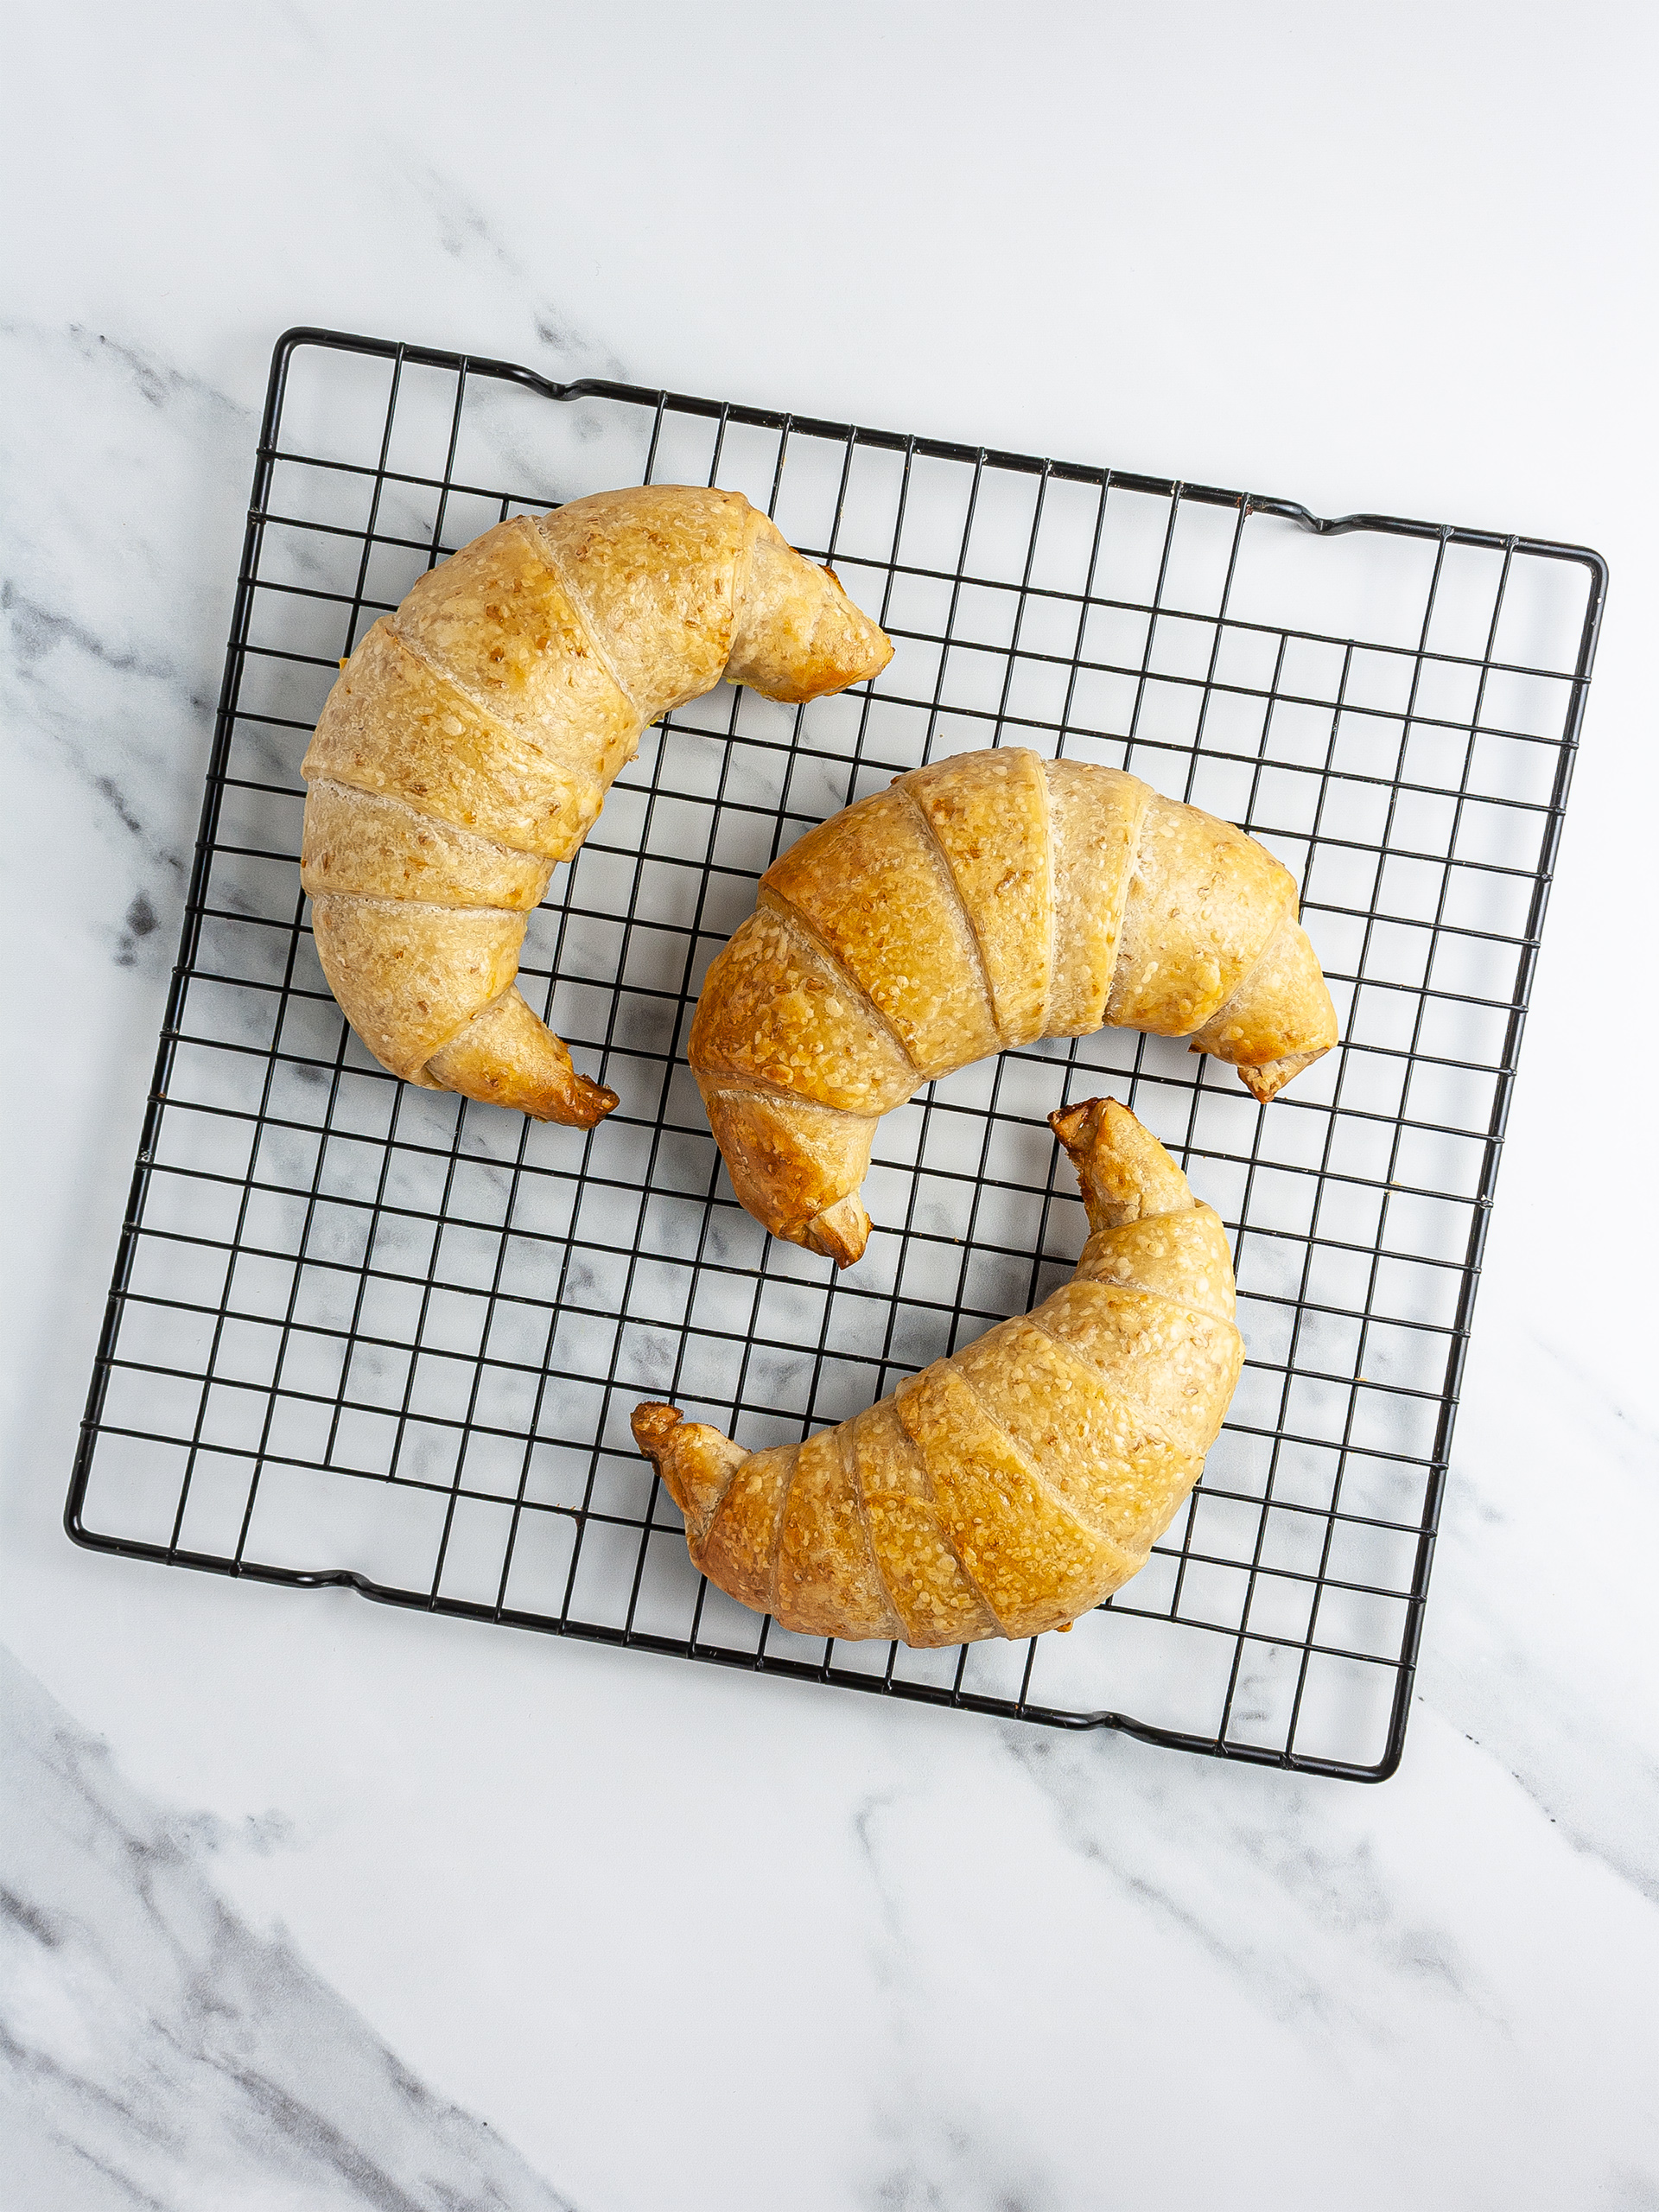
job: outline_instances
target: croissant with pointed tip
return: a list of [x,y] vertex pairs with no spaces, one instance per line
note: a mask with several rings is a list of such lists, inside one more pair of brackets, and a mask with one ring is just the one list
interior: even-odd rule
[[879,1120],[925,1083],[1007,1047],[1116,1026],[1179,1038],[1231,1064],[1262,1103],[1337,1041],[1336,1016],[1317,957],[1299,920],[1296,881],[1263,846],[1227,822],[1164,798],[1133,775],[1011,747],[966,753],[912,772],[805,834],[762,878],[756,910],[716,958],[705,981],[690,1039],[690,1059],[738,1199],[772,1232],[849,1265],[861,1255],[871,1224],[859,1195]]
[[1197,1478],[1230,1402],[1243,1363],[1230,1255],[1219,1217],[1194,1198],[1179,1167],[1125,1107],[1098,1098],[1050,1117],[1077,1171],[1091,1232],[1073,1279],[1027,1316],[1004,1323],[852,1421],[809,1440],[753,1453],[662,1403],[637,1407],[632,1432],[683,1511],[692,1562],[727,1593],[800,1634],[842,1639],[895,1638],[918,1647],[1032,1635],[1067,1625],[1136,1573]]
[[647,725],[728,677],[778,700],[809,701],[880,672],[893,648],[827,569],[813,567],[740,493],[657,486],[600,494],[491,529],[418,582],[394,614],[370,628],[333,688],[301,769],[308,783],[301,867],[323,973],[352,1026],[383,1065],[410,1082],[519,1109],[534,1116],[589,1128],[618,1103],[614,1093],[582,1076],[514,985],[527,913],[541,901],[555,865],[576,852]]

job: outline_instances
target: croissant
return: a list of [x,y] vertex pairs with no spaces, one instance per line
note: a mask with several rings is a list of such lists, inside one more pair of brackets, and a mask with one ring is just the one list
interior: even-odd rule
[[323,972],[350,1023],[379,1061],[411,1083],[518,1108],[535,1116],[589,1128],[618,1103],[614,1093],[575,1071],[568,1049],[537,1018],[514,985],[527,913],[541,901],[555,865],[576,852],[647,725],[728,677],[775,699],[804,702],[877,673],[892,656],[888,639],[847,597],[832,571],[809,564],[740,493],[662,486],[603,493],[492,528],[417,582],[394,614],[374,623],[342,669],[301,766],[308,782],[301,868]]
[[1295,880],[1263,847],[1236,828],[1118,771],[1006,748],[962,754],[912,772],[806,833],[761,879],[756,909],[710,966],[694,1019],[688,1054],[738,1198],[771,1231],[849,1265],[861,1255],[871,1224],[859,1196],[879,1119],[924,1084],[1001,1048],[1116,1026],[1192,1039],[1192,1048],[1230,1061],[1262,1103],[1337,1041],[1337,1018],[1316,955],[1299,920]]
[[1077,1171],[1091,1232],[1073,1279],[1027,1316],[1004,1323],[853,1420],[806,1440],[752,1453],[665,1404],[642,1403],[632,1414],[633,1434],[683,1511],[692,1562],[726,1592],[803,1635],[944,1645],[1060,1629],[1120,1587],[1139,1569],[1197,1478],[1237,1382],[1243,1357],[1229,1246],[1218,1216],[1197,1200],[1170,1156],[1125,1107],[1098,1098],[1050,1117]]

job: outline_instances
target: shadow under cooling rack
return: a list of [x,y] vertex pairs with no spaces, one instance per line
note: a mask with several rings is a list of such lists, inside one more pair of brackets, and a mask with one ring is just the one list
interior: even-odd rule
[[[74,1540],[99,1549],[296,1586],[344,1582],[382,1601],[1058,1726],[1110,1726],[1188,1749],[1364,1779],[1390,1773],[1400,1755],[1465,1342],[1531,976],[1605,588],[1604,563],[1583,549],[1368,515],[1325,523],[1289,503],[590,381],[561,387],[513,365],[310,330],[276,346],[185,924],[66,1515]],[[712,481],[746,492],[884,624],[897,652],[875,684],[798,709],[721,689],[652,730],[526,939],[524,987],[621,1106],[587,1135],[397,1084],[347,1031],[320,973],[297,879],[302,753],[341,657],[423,569],[495,521],[614,484]],[[699,983],[772,857],[810,824],[926,759],[993,742],[1111,764],[1246,826],[1291,866],[1342,1018],[1342,1045],[1264,1110],[1215,1062],[1121,1031],[1010,1053],[933,1085],[884,1123],[867,1193],[876,1231],[850,1274],[763,1234],[734,1201],[683,1057]],[[690,1568],[677,1515],[628,1437],[632,1405],[664,1395],[757,1447],[840,1419],[1065,1279],[1085,1227],[1044,1119],[1056,1104],[1105,1090],[1133,1103],[1230,1225],[1249,1363],[1193,1498],[1135,1582],[1068,1635],[942,1652],[807,1642],[743,1611]]]

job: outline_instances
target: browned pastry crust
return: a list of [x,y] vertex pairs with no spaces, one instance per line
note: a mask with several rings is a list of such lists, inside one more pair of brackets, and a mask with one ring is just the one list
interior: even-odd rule
[[870,1224],[859,1195],[878,1121],[925,1082],[1000,1049],[1112,1025],[1192,1039],[1192,1048],[1229,1061],[1262,1103],[1337,1041],[1337,1018],[1316,955],[1299,920],[1295,880],[1267,849],[1234,826],[1160,794],[1128,773],[1005,748],[959,755],[912,772],[808,832],[762,877],[756,908],[709,969],[691,1032],[690,1058],[738,1198],[771,1231],[849,1264],[861,1254]]
[[1050,1117],[1078,1173],[1091,1232],[1073,1280],[1027,1316],[1001,1325],[854,1420],[807,1440],[752,1453],[665,1404],[641,1404],[632,1414],[632,1433],[683,1510],[692,1561],[727,1592],[803,1635],[940,1645],[1063,1628],[1135,1573],[1195,1481],[1229,1404],[1242,1364],[1230,1256],[1220,1218],[1195,1199],[1177,1166],[1125,1107],[1098,1098]]
[[372,625],[334,685],[301,768],[308,783],[301,866],[324,974],[353,1027],[386,1067],[411,1081],[586,1128],[616,1105],[615,1094],[582,1076],[514,985],[526,913],[541,900],[555,865],[575,853],[647,725],[728,677],[781,700],[808,700],[877,673],[892,656],[889,642],[847,597],[831,570],[812,567],[740,493],[659,486],[610,493],[499,524],[420,580],[394,614]]

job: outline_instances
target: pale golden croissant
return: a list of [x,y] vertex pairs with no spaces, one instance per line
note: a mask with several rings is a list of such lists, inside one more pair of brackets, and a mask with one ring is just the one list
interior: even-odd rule
[[755,912],[709,969],[691,1030],[689,1057],[738,1199],[771,1230],[849,1265],[862,1254],[871,1223],[859,1197],[879,1119],[924,1084],[1003,1048],[1116,1025],[1179,1038],[1232,1064],[1262,1103],[1337,1040],[1336,1014],[1315,953],[1299,921],[1295,880],[1262,846],[1230,824],[1160,794],[1128,773],[1007,748],[960,755],[906,774],[807,833],[762,878]]
[[740,493],[662,486],[604,493],[491,529],[418,582],[397,611],[368,631],[331,692],[301,769],[308,782],[301,868],[322,969],[351,1025],[382,1064],[410,1081],[588,1128],[617,1103],[615,1094],[575,1072],[567,1051],[514,987],[526,915],[542,899],[555,864],[575,853],[647,725],[728,677],[778,700],[806,701],[875,674],[892,656],[887,639],[847,597],[830,569],[812,567]]
[[692,1562],[728,1594],[802,1634],[844,1639],[896,1638],[918,1647],[1030,1636],[1069,1624],[1136,1573],[1195,1481],[1224,1416],[1243,1363],[1230,1250],[1219,1217],[1195,1200],[1179,1167],[1125,1107],[1098,1098],[1050,1117],[1078,1173],[1091,1231],[1073,1280],[1026,1317],[1007,1322],[911,1379],[866,1413],[809,1440],[753,1453],[661,1403],[637,1407],[632,1432],[683,1511]]

